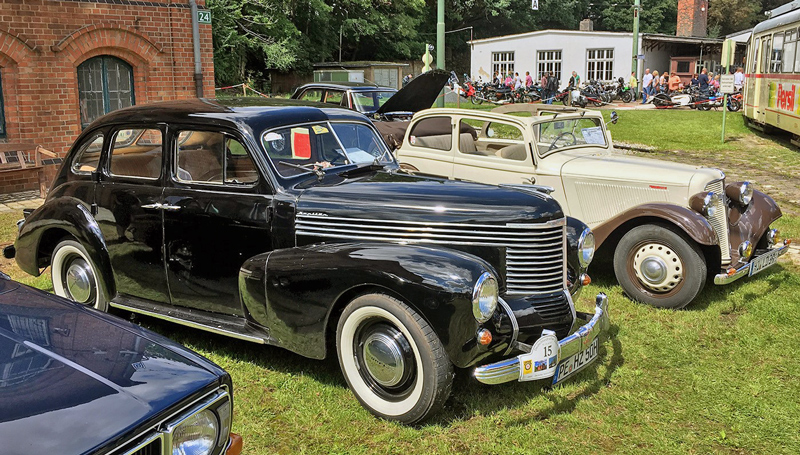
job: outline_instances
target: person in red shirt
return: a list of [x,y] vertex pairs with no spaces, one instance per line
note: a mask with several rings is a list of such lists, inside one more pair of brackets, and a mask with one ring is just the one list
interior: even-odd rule
[[674,72],[672,72],[669,79],[669,91],[672,92],[676,91],[680,89],[681,81],[680,77]]

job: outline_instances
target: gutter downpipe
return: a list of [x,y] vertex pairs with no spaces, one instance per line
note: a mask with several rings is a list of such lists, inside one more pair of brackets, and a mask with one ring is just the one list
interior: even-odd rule
[[194,64],[194,76],[196,95],[199,98],[203,98],[203,77],[201,64],[199,34],[198,11],[196,0],[189,0],[192,18],[192,35]]

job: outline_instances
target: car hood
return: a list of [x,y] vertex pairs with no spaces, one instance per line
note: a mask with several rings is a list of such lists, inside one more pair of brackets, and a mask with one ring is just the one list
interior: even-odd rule
[[425,109],[430,108],[450,78],[450,74],[446,71],[442,70],[433,70],[416,77],[404,87],[389,98],[376,112],[378,114],[383,114],[395,112],[416,112]]
[[298,212],[318,215],[379,220],[489,224],[544,222],[564,217],[561,207],[552,197],[529,188],[488,185],[415,176],[400,172],[377,171],[368,173],[360,177],[350,179],[332,176],[320,182],[311,179],[298,188],[303,190],[298,202]]
[[589,155],[576,155],[565,161],[561,168],[561,175],[565,178],[590,178],[594,180],[601,180],[638,183],[663,186],[688,187],[693,190],[701,191],[708,182],[725,177],[723,173],[717,169],[659,160],[655,159],[617,154],[598,153]]
[[221,370],[213,364],[204,365],[197,355],[190,352],[180,353],[178,346],[156,335],[118,319],[81,308],[55,296],[0,278],[0,438],[3,442],[2,453],[87,453],[96,451],[104,442],[122,437],[128,438],[143,423],[212,384],[218,383]]

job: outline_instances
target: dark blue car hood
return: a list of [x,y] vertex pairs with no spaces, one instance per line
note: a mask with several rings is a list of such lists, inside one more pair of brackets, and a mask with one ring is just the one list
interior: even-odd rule
[[3,454],[65,453],[76,454],[96,451],[108,441],[131,436],[143,423],[212,384],[218,383],[222,370],[189,351],[183,352],[176,344],[123,321],[80,308],[57,297],[0,278],[0,440]]

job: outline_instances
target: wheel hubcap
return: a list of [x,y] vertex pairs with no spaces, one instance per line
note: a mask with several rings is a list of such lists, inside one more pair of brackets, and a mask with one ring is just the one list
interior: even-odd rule
[[92,294],[93,278],[90,266],[86,262],[81,259],[77,259],[70,264],[66,272],[65,280],[66,288],[73,300],[80,303],[88,303]]
[[683,279],[683,265],[681,260],[678,256],[672,249],[665,245],[656,243],[648,243],[638,249],[633,259],[633,269],[640,283],[650,290],[658,292],[669,292],[679,285]]
[[394,336],[381,332],[376,332],[369,335],[365,340],[363,347],[363,356],[365,365],[369,373],[376,382],[385,387],[392,387],[398,385],[402,379],[405,368],[402,348]]

